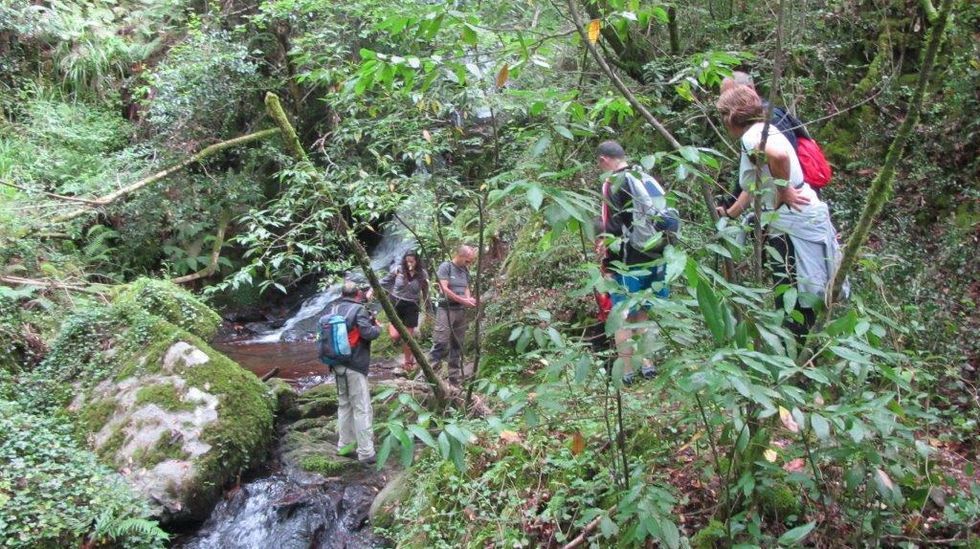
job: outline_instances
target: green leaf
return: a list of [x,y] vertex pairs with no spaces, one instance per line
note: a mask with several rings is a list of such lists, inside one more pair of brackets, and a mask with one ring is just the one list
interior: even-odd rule
[[412,433],[416,438],[424,443],[428,446],[435,449],[437,448],[436,442],[428,431],[416,424],[412,424],[407,427],[408,431]]
[[389,434],[384,440],[379,450],[376,455],[376,460],[379,465],[384,464],[388,458],[392,449],[394,437]]
[[552,140],[551,140],[550,136],[544,135],[532,146],[530,153],[532,158],[535,158],[542,155],[547,149],[551,144]]
[[869,358],[849,348],[840,346],[831,346],[830,349],[833,353],[840,357],[850,361],[862,364],[871,364]]
[[553,128],[559,135],[569,140],[574,140],[574,136],[566,126],[557,125]]
[[784,292],[783,297],[783,303],[784,309],[787,314],[791,312],[795,309],[797,301],[798,291],[795,287],[791,287]]
[[818,438],[825,441],[830,438],[830,424],[824,417],[816,413],[812,413],[810,417],[811,427]]
[[695,164],[699,163],[700,159],[700,154],[696,148],[692,146],[685,146],[678,150],[682,157],[689,162]]
[[661,540],[671,549],[675,549],[680,547],[680,534],[678,528],[671,520],[662,517],[659,521],[661,532]]
[[618,533],[619,529],[618,527],[612,520],[607,514],[601,519],[600,524],[600,530],[604,538],[610,538],[614,535]]
[[437,438],[440,455],[444,459],[448,459],[450,455],[450,442],[445,432],[441,432]]
[[542,203],[544,198],[544,194],[540,186],[534,185],[530,185],[527,190],[527,199],[532,208],[536,211],[540,209]]
[[698,303],[705,321],[717,344],[722,344],[724,340],[725,328],[720,306],[719,302],[714,292],[710,286],[706,281],[702,280],[698,285],[696,293]]
[[804,525],[792,529],[786,532],[781,536],[779,538],[777,542],[781,545],[793,545],[803,540],[815,528],[816,522],[811,522]]
[[473,46],[477,45],[477,34],[474,28],[468,24],[464,24],[462,31],[462,39],[463,43]]

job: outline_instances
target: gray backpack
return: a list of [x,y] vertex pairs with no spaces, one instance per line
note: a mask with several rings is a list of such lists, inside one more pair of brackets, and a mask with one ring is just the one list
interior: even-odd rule
[[625,184],[629,185],[628,192],[633,198],[630,208],[632,215],[632,225],[624,230],[626,239],[633,248],[644,253],[661,253],[667,245],[675,242],[680,230],[680,218],[677,210],[668,206],[663,188],[652,176],[637,168],[624,173]]

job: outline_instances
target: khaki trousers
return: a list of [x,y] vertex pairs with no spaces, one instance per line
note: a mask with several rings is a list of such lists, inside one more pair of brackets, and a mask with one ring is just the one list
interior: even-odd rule
[[462,378],[462,347],[467,327],[466,309],[460,308],[439,307],[436,312],[436,318],[433,336],[434,344],[430,354],[433,364],[437,363],[444,359],[448,359],[449,371],[449,383],[459,386]]
[[373,414],[370,391],[367,376],[343,366],[334,366],[334,371],[338,394],[338,449],[342,448],[356,439],[357,445],[357,454],[359,459],[368,459],[375,455],[372,424]]

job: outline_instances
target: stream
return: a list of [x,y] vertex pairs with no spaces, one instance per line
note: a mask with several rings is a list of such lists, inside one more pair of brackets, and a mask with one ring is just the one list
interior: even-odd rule
[[[372,534],[367,524],[368,511],[377,493],[384,485],[390,472],[357,466],[331,478],[307,472],[285,459],[284,437],[290,424],[280,421],[271,457],[253,477],[228,490],[209,517],[196,531],[180,535],[172,546],[183,549],[216,549],[235,548],[258,549],[322,549],[384,547],[386,542]],[[213,347],[260,377],[277,369],[275,376],[287,381],[300,393],[326,383],[333,383],[333,377],[318,360],[314,341],[316,321],[330,303],[339,297],[339,283],[308,298],[277,329],[269,328],[248,339],[213,343]],[[389,223],[372,254],[372,269],[385,269],[415,245],[393,223]],[[372,365],[371,380],[388,377],[388,370]],[[350,278],[363,278],[363,273],[351,273]],[[325,422],[330,418],[322,417],[317,420]]]

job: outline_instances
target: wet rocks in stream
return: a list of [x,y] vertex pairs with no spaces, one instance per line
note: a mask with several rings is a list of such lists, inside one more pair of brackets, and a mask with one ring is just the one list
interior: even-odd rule
[[336,415],[338,402],[335,384],[328,382],[299,393],[279,379],[267,382],[276,398],[277,414],[280,419],[279,439],[270,468],[273,473],[229,491],[197,533],[176,545],[188,549],[205,549],[230,547],[292,549],[384,546],[383,540],[374,537],[367,526],[370,507],[391,473],[362,465],[354,458],[337,456]]

